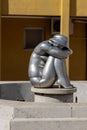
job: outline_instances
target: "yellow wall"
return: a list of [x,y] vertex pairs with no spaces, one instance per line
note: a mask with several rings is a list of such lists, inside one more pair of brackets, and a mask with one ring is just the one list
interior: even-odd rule
[[[8,14],[9,15],[43,15],[56,16],[60,16],[61,14],[61,1],[63,0],[46,0],[48,1],[42,0],[20,0],[22,1],[14,0],[1,0],[2,2],[2,14],[4,15]],[[70,4],[70,15],[73,16],[87,16],[87,0],[69,0]],[[65,7],[66,9],[66,6]]]
[[61,0],[20,0],[22,1],[18,0],[2,0],[2,8],[3,6],[2,14],[4,15],[8,14],[15,15],[60,15]]
[[77,9],[77,16],[87,16],[87,0],[77,0],[77,7],[76,5]]
[[70,0],[71,5],[70,3],[71,14],[70,12],[71,16],[83,16],[87,17],[87,0]]
[[33,27],[31,26],[40,27],[45,27],[43,28],[47,31],[45,31],[45,39],[48,39],[50,36],[50,20],[48,19],[16,19],[12,18],[14,19],[8,18],[10,19],[4,18],[2,20],[2,66],[3,64],[2,69],[2,80],[27,80],[28,78],[27,71],[28,73],[28,65],[29,59],[31,52],[32,51],[25,51],[24,48],[24,28],[27,27]]
[[86,24],[84,23],[79,23],[75,22],[74,25],[74,34],[70,36],[70,47],[72,48],[73,52],[73,53],[70,57],[70,65],[69,63],[70,69],[70,79],[75,80],[85,80],[87,79],[86,75],[87,73],[86,69],[87,71],[87,64],[86,66],[87,58],[87,52],[86,54],[87,48],[86,41],[85,37],[87,37],[86,30]]

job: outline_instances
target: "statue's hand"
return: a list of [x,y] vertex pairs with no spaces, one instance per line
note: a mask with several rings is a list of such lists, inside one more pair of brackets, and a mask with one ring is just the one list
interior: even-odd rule
[[46,56],[40,56],[42,60],[47,61],[48,57]]

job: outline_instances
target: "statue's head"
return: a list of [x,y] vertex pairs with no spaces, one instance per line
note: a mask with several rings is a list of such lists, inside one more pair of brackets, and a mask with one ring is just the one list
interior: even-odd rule
[[53,38],[49,39],[49,43],[53,44],[55,46],[59,46],[68,48],[68,39],[65,35],[59,34],[55,35],[54,34]]

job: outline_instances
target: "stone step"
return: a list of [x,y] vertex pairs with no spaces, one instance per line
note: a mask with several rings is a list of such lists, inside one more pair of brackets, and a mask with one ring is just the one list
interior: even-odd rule
[[75,117],[79,117],[79,118],[83,117],[87,118],[87,103],[83,104],[84,103],[41,103],[27,102],[11,101],[4,100],[0,100],[0,118],[8,119],[8,118],[12,119],[13,118],[58,118]]
[[87,130],[87,118],[16,118],[14,119],[9,120],[5,119],[0,119],[0,130]]
[[25,118],[27,119],[23,118],[20,119],[18,118],[11,120],[10,124],[10,128],[12,128],[9,130],[87,130],[87,118],[29,118],[31,119]]
[[57,103],[59,104],[53,103],[44,103],[24,102],[13,101],[1,100],[0,103],[0,117],[7,118],[58,118],[56,117],[62,118],[67,117],[71,117],[71,108],[69,104]]
[[87,130],[87,103],[83,104],[79,103],[42,103],[26,102],[10,101],[4,100],[0,100],[0,130]]

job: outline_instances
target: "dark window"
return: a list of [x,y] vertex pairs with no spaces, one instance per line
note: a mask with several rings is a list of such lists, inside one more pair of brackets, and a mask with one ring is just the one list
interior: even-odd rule
[[54,16],[51,20],[51,32],[52,34],[56,34],[60,33],[60,18],[54,18]]
[[24,49],[34,49],[36,45],[43,41],[44,39],[44,28],[37,28],[31,27],[33,28],[25,28],[24,33]]

